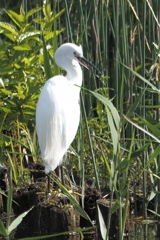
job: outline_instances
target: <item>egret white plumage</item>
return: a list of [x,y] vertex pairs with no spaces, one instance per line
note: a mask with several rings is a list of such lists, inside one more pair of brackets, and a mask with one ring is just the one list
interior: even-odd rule
[[63,157],[67,151],[75,136],[78,128],[80,116],[80,107],[79,102],[80,88],[75,85],[82,86],[82,72],[81,68],[79,64],[80,63],[92,71],[91,66],[95,68],[97,72],[99,70],[91,64],[88,60],[83,57],[82,47],[71,43],[65,43],[59,47],[55,53],[55,60],[56,64],[67,72],[67,76],[58,75],[51,78],[47,81],[42,89],[37,105],[36,112],[36,127],[39,145],[40,146],[41,154],[45,167],[45,172],[48,173],[53,170],[59,165],[61,164]]

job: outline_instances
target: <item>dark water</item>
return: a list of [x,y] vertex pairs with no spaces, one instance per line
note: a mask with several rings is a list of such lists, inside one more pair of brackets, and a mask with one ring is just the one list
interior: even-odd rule
[[[135,220],[130,220],[130,221],[127,225],[127,229],[124,235],[124,236],[123,240],[160,240],[160,222],[156,223],[142,224],[144,223],[133,221]],[[97,236],[97,233],[92,231],[92,233],[79,233],[67,235],[63,235],[49,238],[44,238],[44,240],[49,240],[47,239],[54,240],[82,240],[80,239],[87,240],[99,240],[103,239],[99,236]],[[30,237],[34,237],[43,236],[39,233],[37,232],[30,232],[30,230],[26,231],[26,229],[22,230],[16,233],[15,233],[14,237],[11,237],[10,240],[17,240],[21,238]],[[111,236],[110,235],[109,240],[118,240],[118,237],[116,236]],[[0,235],[0,240],[5,240],[5,238]],[[46,233],[42,235],[50,235]]]
[[132,222],[130,225],[129,231],[128,234],[129,240],[160,240],[160,223],[143,224],[143,223]]

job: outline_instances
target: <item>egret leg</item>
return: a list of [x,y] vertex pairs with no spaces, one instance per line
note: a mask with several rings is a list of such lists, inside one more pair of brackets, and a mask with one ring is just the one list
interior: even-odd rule
[[[60,166],[58,166],[55,170],[56,175],[59,177],[59,180],[60,178],[63,185],[65,184],[64,173],[64,169],[62,165]],[[66,153],[63,157],[63,161],[61,162],[65,162],[67,157],[67,155]]]
[[[63,186],[65,184],[64,173],[64,169],[62,165],[61,167],[61,178]],[[63,157],[63,162],[66,162],[67,158],[67,152]]]
[[57,176],[61,181],[64,186],[64,171],[63,166],[58,166],[55,171],[55,172]]
[[62,184],[63,186],[65,182],[64,177],[64,170],[63,166],[60,167],[61,169],[60,168],[61,172],[61,178]]
[[50,182],[51,184],[50,178],[50,174],[51,173],[47,174],[48,181],[48,185],[47,188],[49,194],[50,192]]

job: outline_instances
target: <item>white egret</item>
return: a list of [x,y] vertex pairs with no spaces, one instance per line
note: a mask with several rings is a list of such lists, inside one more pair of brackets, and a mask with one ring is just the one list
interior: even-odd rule
[[55,60],[56,64],[67,72],[67,76],[58,75],[51,78],[47,81],[42,89],[37,105],[36,112],[36,127],[39,145],[40,146],[41,154],[45,167],[45,172],[48,173],[53,170],[59,165],[61,164],[63,157],[67,151],[75,136],[78,128],[80,116],[80,107],[79,103],[80,87],[77,87],[82,85],[82,72],[81,68],[79,64],[80,63],[90,70],[92,71],[91,66],[94,67],[98,72],[99,70],[91,64],[88,60],[83,57],[82,47],[71,43],[65,43],[58,48],[55,53]]

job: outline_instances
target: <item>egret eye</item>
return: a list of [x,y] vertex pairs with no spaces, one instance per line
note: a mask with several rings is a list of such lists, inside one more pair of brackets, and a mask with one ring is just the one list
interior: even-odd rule
[[76,58],[79,54],[77,52],[73,52],[73,53]]

